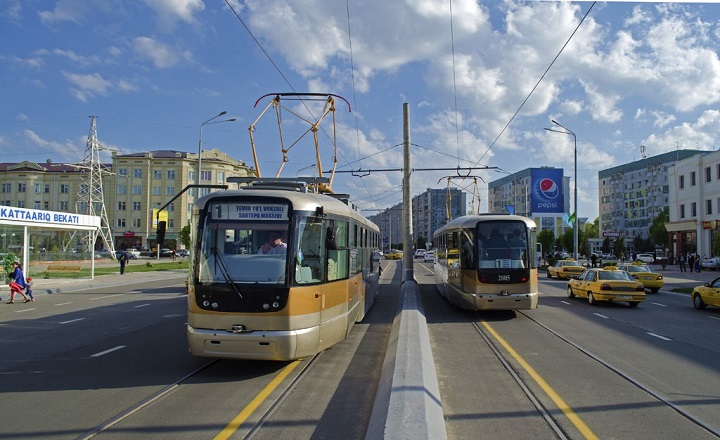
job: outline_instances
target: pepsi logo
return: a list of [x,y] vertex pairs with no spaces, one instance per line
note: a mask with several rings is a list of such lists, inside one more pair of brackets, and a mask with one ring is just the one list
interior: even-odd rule
[[560,193],[560,189],[556,182],[551,179],[547,178],[543,178],[539,183],[539,189],[541,193],[545,198],[549,199],[553,199],[557,197]]

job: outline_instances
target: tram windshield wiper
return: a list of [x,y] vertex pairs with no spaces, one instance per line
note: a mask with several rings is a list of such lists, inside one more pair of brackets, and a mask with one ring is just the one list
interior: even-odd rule
[[233,278],[231,277],[223,259],[218,251],[218,247],[213,247],[212,252],[214,256],[217,263],[217,267],[219,268],[222,275],[226,282],[226,283],[230,284],[232,289],[237,296],[242,299],[243,297]]

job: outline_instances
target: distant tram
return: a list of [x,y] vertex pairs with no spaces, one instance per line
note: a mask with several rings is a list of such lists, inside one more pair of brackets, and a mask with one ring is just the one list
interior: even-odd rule
[[378,292],[379,264],[372,251],[379,248],[379,228],[350,207],[344,197],[310,192],[305,183],[266,179],[240,189],[214,192],[199,199],[193,207],[192,253],[189,277],[187,337],[191,354],[202,357],[268,360],[291,360],[313,355],[345,339],[355,323],[363,320]]
[[483,310],[526,310],[538,308],[538,280],[536,250],[536,224],[530,219],[518,215],[486,214],[464,216],[453,220],[435,232],[433,237],[436,259],[434,268],[436,285],[441,294],[451,303],[461,308],[478,311]]

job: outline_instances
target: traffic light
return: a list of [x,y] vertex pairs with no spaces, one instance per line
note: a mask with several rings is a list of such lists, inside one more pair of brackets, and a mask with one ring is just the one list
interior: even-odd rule
[[160,221],[158,222],[157,231],[157,243],[158,255],[163,245],[166,231],[166,221]]

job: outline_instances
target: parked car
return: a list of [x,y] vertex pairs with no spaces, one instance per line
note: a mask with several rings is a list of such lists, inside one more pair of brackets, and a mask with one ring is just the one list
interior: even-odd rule
[[115,252],[115,259],[119,259],[121,255],[125,255],[126,260],[134,259],[138,259],[138,255],[136,255],[126,250],[120,250]]
[[[173,250],[165,248],[164,248],[160,250],[160,257],[172,257],[173,254]],[[155,258],[157,258],[157,251],[154,251],[150,253],[150,257]]]
[[391,250],[391,251],[385,254],[385,259],[402,259],[403,257],[403,252],[399,250]]
[[694,288],[691,295],[694,307],[699,310],[704,309],[707,305],[720,307],[720,277],[708,283]]
[[423,261],[426,262],[434,262],[434,252],[432,251],[427,251],[423,256]]
[[558,260],[554,266],[548,266],[547,271],[547,278],[551,278],[554,276],[560,279],[569,279],[575,275],[582,273],[584,269],[582,265],[578,262],[569,258],[564,260]]
[[176,254],[177,256],[186,257],[190,255],[190,252],[186,249],[179,249]]
[[414,253],[414,258],[416,259],[423,258],[426,253],[426,250],[424,249],[417,249]]
[[720,257],[714,257],[710,258],[707,258],[703,259],[700,263],[701,268],[704,269],[708,269],[714,271],[720,268]]
[[636,261],[639,261],[650,264],[650,263],[654,263],[654,258],[653,254],[646,253],[636,254]]
[[568,298],[574,298],[576,295],[587,299],[590,305],[594,305],[599,301],[626,302],[632,307],[636,307],[640,302],[644,301],[646,296],[643,284],[631,277],[628,272],[614,268],[610,269],[601,269],[591,268],[583,271],[583,273],[572,278],[567,285],[567,294]]
[[126,253],[133,255],[133,258],[136,259],[140,257],[140,250],[139,250],[135,248],[130,248],[125,250]]
[[650,289],[652,293],[657,293],[664,283],[664,280],[662,275],[653,272],[647,264],[635,262],[631,264],[624,264],[618,265],[618,269],[627,271],[631,276],[642,283],[646,289]]

